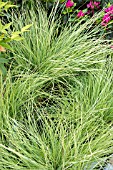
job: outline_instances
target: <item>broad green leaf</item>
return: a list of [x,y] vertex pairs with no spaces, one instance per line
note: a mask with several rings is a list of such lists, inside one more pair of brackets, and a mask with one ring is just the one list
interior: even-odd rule
[[0,69],[3,75],[6,75],[7,71],[4,65],[5,64],[0,64]]
[[1,31],[0,29],[1,33],[7,34],[7,31],[3,29]]
[[62,13],[65,14],[67,14],[67,10],[65,8]]
[[7,49],[11,50],[12,52],[12,48],[9,46],[11,45],[9,45],[2,41],[1,43],[0,41],[0,45]]
[[3,58],[0,57],[0,64],[3,63],[7,63],[9,61],[7,59]]
[[7,23],[9,24],[5,24],[3,27],[3,30],[8,29],[11,25],[13,23]]
[[15,5],[8,4],[3,8],[6,10],[7,10],[12,7],[18,7]]
[[19,41],[25,39],[19,35],[21,32],[14,32],[11,37],[11,40],[14,40]]
[[2,41],[4,37],[4,35],[3,33],[0,37],[0,41]]
[[110,7],[111,5],[110,1],[107,5],[107,7]]
[[4,39],[2,42],[7,43],[5,42],[10,42],[11,40],[10,36],[9,38]]
[[11,40],[14,40],[17,36],[18,38],[18,34],[15,35],[14,33],[11,37]]
[[60,0],[60,4],[61,3],[65,2],[65,0]]
[[18,36],[13,39],[16,41],[20,41],[24,39],[23,37],[19,36]]
[[76,4],[75,2],[73,7],[76,7],[77,2]]
[[83,13],[85,13],[89,10],[87,8],[83,10]]
[[0,2],[0,8],[4,7],[7,3],[8,2]]
[[12,32],[12,36],[15,35],[13,36],[17,36],[22,33],[19,31],[15,31],[17,32]]
[[31,24],[29,25],[27,25],[21,29],[21,32],[30,31],[28,29],[33,25]]

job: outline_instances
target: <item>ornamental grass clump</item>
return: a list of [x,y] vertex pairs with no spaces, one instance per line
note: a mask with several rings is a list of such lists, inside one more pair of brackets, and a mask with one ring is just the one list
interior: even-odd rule
[[[75,75],[81,74],[83,72],[87,72],[98,71],[104,65],[106,60],[106,56],[110,54],[111,50],[109,47],[108,43],[112,43],[110,41],[104,40],[100,34],[101,29],[101,25],[93,26],[100,14],[92,18],[83,24],[81,24],[82,20],[78,23],[71,26],[66,26],[60,25],[60,19],[56,18],[55,10],[51,13],[48,19],[46,12],[37,6],[37,11],[33,10],[34,9],[24,12],[23,10],[23,15],[19,17],[18,22],[14,26],[14,30],[24,26],[24,23],[29,24],[32,18],[33,25],[29,32],[24,33],[24,40],[20,42],[15,42],[11,43],[14,52],[13,55],[13,65],[17,71],[21,70],[26,73],[30,73],[35,72],[39,75],[49,76],[57,79],[68,76],[69,77],[74,74]],[[16,15],[15,18],[16,20]]]
[[[104,167],[107,160],[112,153],[113,147],[113,137],[112,118],[113,106],[112,95],[113,93],[112,76],[102,72],[96,77],[91,75],[83,78],[85,79],[81,81],[81,86],[77,87],[73,87],[76,83],[72,86],[70,86],[70,90],[66,93],[64,95],[62,90],[62,95],[57,103],[50,106],[39,108],[34,100],[30,101],[26,104],[26,110],[20,111],[24,115],[22,120],[17,120],[16,117],[12,119],[10,116],[6,115],[6,122],[4,126],[1,130],[2,136],[0,140],[0,169],[18,169],[16,170],[25,169],[53,170],[56,169],[63,170],[67,169],[72,170],[83,170],[98,169]],[[107,116],[110,118],[111,122],[108,123],[106,120]]]
[[60,19],[57,20],[55,12],[51,13],[48,19],[46,12],[38,6],[29,11],[26,5],[26,11],[19,15],[18,22],[16,22],[17,16],[15,13],[13,17],[14,25],[14,31],[20,29],[32,22],[32,26],[28,32],[23,33],[24,39],[20,42],[11,42],[10,45],[13,51],[9,59],[11,64],[5,78],[2,74],[0,77],[0,169],[33,170],[86,170],[103,168],[113,151],[113,130],[112,125],[113,101],[112,64],[110,60],[112,56],[111,40],[103,40],[103,35],[99,35],[101,24],[95,27],[94,24],[98,17],[97,15],[83,24],[82,23],[82,19],[79,23],[68,26],[60,27]]

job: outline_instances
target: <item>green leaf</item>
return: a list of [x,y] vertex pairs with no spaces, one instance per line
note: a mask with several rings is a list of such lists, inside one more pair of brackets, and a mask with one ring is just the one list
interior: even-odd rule
[[77,2],[76,4],[75,2],[73,7],[76,7]]
[[6,10],[13,7],[18,7],[15,5],[8,4],[6,5],[5,5],[4,9]]
[[21,29],[21,33],[22,32],[30,31],[28,29],[33,25],[31,24],[29,25],[27,25]]
[[6,75],[7,71],[4,65],[5,64],[0,64],[0,69],[3,75]]
[[17,32],[12,32],[12,37],[14,35],[18,35],[22,33],[19,31],[15,31]]
[[0,29],[1,33],[7,34],[7,31],[3,29],[1,31]]
[[2,30],[3,26],[1,22],[1,19],[0,21],[0,33]]
[[9,38],[4,39],[2,42],[7,43],[5,42],[10,42],[11,40],[10,36]]
[[0,8],[4,7],[7,3],[8,2],[0,2]]
[[65,2],[65,0],[60,0],[60,4],[61,3]]
[[4,35],[3,33],[0,37],[0,41],[2,41],[4,37]]
[[68,12],[64,11],[61,13],[65,14]]
[[1,43],[0,41],[0,45],[7,49],[11,50],[12,52],[12,48],[9,46],[11,45],[9,45],[2,41]]
[[9,61],[7,59],[3,58],[0,57],[0,64],[3,63],[1,64],[6,63]]
[[110,7],[111,5],[110,1],[107,5],[107,7]]
[[24,39],[24,37],[18,36],[13,39],[16,41],[20,41]]
[[3,30],[8,29],[11,25],[13,23],[7,23],[9,24],[5,24],[3,27]]
[[85,13],[89,10],[87,8],[83,10],[83,13]]
[[[13,33],[11,39],[12,40],[14,40],[19,41],[25,39],[18,34],[14,33]],[[19,31],[19,33],[20,33],[20,32]]]

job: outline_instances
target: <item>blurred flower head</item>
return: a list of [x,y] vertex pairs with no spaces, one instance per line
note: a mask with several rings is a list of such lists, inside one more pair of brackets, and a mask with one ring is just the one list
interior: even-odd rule
[[74,4],[75,3],[70,0],[68,0],[66,3],[66,8],[69,8],[73,6]]

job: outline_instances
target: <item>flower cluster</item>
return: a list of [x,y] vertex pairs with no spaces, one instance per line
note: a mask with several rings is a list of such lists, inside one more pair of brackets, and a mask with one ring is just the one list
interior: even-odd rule
[[100,9],[100,2],[98,1],[94,1],[94,2],[91,0],[90,1],[87,5],[88,10],[87,14],[91,14],[94,15],[94,10],[97,9],[97,10]]
[[77,15],[78,18],[82,17],[86,14],[81,10],[80,10]]
[[[100,11],[101,9],[101,3],[99,1],[91,0],[89,2],[84,5],[85,6],[86,4],[86,8],[84,9],[77,10],[76,9],[77,13],[76,17],[79,18],[84,17],[86,14],[86,16],[90,16],[90,17],[94,15],[94,13]],[[112,20],[113,20],[113,5],[109,5],[109,7],[105,8],[104,13],[104,14],[101,21],[100,21],[102,26],[107,27],[108,23]],[[77,8],[75,8],[76,4],[74,1],[75,0],[66,0],[66,7],[68,10],[68,12],[72,12],[72,11]]]
[[103,26],[107,26],[107,25],[113,18],[113,5],[110,6],[104,10],[105,13],[102,19],[101,25]]
[[94,9],[95,8],[99,9],[100,7],[100,2],[99,1],[95,1],[93,2],[92,0],[87,4],[87,8]]
[[74,6],[74,2],[73,2],[70,0],[68,0],[66,3],[66,8],[70,8],[70,7]]
[[[98,1],[94,1],[93,3],[93,0],[89,0],[91,1],[87,4],[87,12],[83,12],[83,10],[80,10],[77,15],[78,18],[85,16],[85,14],[92,14],[90,13],[94,14],[94,10],[96,9],[100,9],[100,2]],[[70,8],[74,6],[74,2],[71,0],[67,0],[66,4],[66,8]]]

